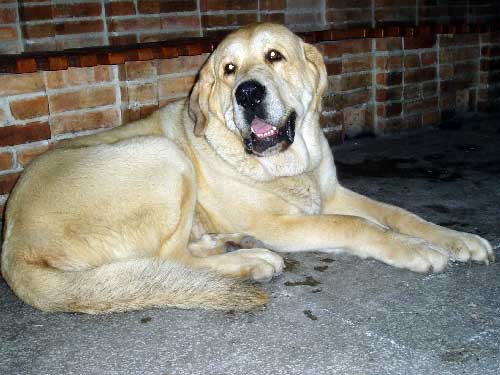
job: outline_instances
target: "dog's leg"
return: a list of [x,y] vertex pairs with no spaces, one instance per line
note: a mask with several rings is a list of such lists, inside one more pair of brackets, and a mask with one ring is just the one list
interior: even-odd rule
[[241,233],[237,233],[235,234],[204,234],[199,240],[189,243],[188,248],[192,255],[198,257],[204,257],[226,253],[230,247],[234,247],[247,249],[259,247],[263,245],[259,241],[252,237]]
[[182,260],[192,267],[199,268],[209,269],[228,276],[262,282],[268,281],[273,277],[280,274],[283,270],[284,266],[284,260],[277,254],[264,248],[248,248],[222,254],[200,257],[194,256],[188,259]]
[[252,229],[248,230],[250,234],[262,240],[269,249],[285,252],[304,251],[322,251],[326,252],[345,251],[363,258],[371,257],[400,268],[406,268],[416,272],[439,271],[443,270],[447,264],[448,256],[442,253],[443,250],[429,242],[413,237],[398,233],[376,223],[360,217],[343,215],[308,215],[304,216],[294,215],[285,216],[281,215],[271,215],[261,217],[252,224]]
[[426,240],[448,251],[450,258],[461,261],[471,260],[488,263],[495,259],[492,248],[488,241],[476,235],[457,231],[442,227],[424,220],[418,216],[398,207],[376,201],[339,186],[333,199],[325,205],[324,213],[333,214],[355,215],[371,220],[400,233]]

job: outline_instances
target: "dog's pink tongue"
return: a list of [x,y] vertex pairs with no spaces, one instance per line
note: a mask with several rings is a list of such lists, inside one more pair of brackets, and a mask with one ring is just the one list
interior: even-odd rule
[[271,130],[272,129],[272,125],[264,121],[257,118],[254,118],[254,119],[251,124],[251,128],[254,133],[257,134],[263,134]]

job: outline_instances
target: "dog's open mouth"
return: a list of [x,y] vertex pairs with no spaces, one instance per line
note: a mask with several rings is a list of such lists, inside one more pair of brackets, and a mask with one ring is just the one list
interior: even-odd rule
[[277,153],[285,150],[294,142],[295,130],[296,112],[292,111],[287,117],[282,126],[277,127],[257,117],[253,119],[250,125],[251,130],[250,135],[243,139],[246,153],[252,153],[258,156],[265,156]]

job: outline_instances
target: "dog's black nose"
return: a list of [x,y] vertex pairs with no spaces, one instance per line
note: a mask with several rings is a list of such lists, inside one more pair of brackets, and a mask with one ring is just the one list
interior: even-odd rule
[[246,109],[253,109],[261,103],[265,96],[265,87],[258,82],[254,80],[250,80],[242,83],[237,87],[235,94],[236,99],[237,103]]

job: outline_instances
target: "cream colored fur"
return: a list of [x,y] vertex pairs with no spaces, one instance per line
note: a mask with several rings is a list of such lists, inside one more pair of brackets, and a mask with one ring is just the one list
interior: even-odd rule
[[[396,207],[376,202],[344,188],[337,181],[331,150],[319,127],[321,98],[327,84],[325,65],[318,51],[280,25],[258,24],[239,30],[225,39],[204,65],[189,101],[180,101],[165,107],[148,118],[103,133],[62,142],[58,148],[43,155],[28,167],[14,189],[7,204],[1,273],[17,295],[29,304],[46,311],[70,311],[96,313],[165,306],[248,310],[265,303],[268,296],[257,288],[240,280],[266,281],[283,271],[283,259],[274,252],[313,251],[346,251],[364,258],[371,257],[395,266],[419,272],[441,271],[449,260],[488,262],[493,259],[492,249],[487,241],[477,236],[440,227]],[[297,112],[296,135],[293,144],[286,150],[270,156],[259,157],[245,153],[237,126],[234,87],[247,78],[258,79],[267,86],[277,109],[292,108]],[[279,50],[286,59],[279,64],[267,64],[263,56],[272,48]],[[225,76],[223,65],[234,62],[239,68],[233,76]],[[225,253],[227,242],[240,244],[243,249]]]

